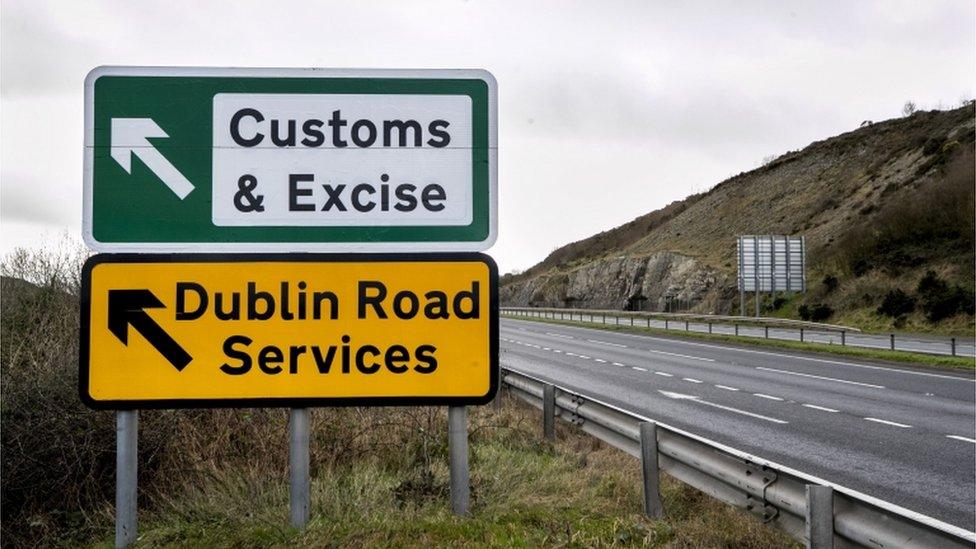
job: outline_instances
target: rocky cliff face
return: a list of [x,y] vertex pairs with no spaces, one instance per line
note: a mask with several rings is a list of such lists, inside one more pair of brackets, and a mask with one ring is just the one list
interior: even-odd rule
[[730,282],[734,287],[734,281],[689,256],[671,252],[657,252],[644,257],[619,256],[588,263],[568,272],[540,276],[504,285],[500,297],[503,305],[514,306],[573,307],[642,310],[663,310],[669,300],[680,300],[684,306],[723,313],[728,311],[718,310],[721,295],[728,292]]

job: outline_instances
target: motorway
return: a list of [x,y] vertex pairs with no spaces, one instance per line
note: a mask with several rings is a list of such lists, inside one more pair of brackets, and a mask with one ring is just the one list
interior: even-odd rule
[[[607,324],[634,325],[659,329],[774,339],[790,341],[801,341],[834,345],[844,345],[874,349],[891,350],[891,334],[874,334],[850,331],[844,334],[842,341],[841,332],[807,329],[802,332],[797,328],[775,327],[766,328],[758,326],[741,325],[737,328],[728,321],[716,321],[711,324],[699,321],[669,320],[624,317],[618,318],[614,314],[585,313],[583,318],[586,322]],[[894,350],[916,352],[939,355],[953,355],[953,338],[926,334],[909,334],[895,333]],[[976,356],[976,340],[971,337],[955,337],[955,354],[959,356],[972,357]],[[554,315],[556,319],[577,320],[580,313],[563,313],[559,311],[544,313],[529,310],[530,314],[541,315],[545,314]]]
[[738,449],[972,531],[976,530],[976,385],[972,372],[924,369],[799,352],[632,334],[505,318],[501,322],[501,364]]

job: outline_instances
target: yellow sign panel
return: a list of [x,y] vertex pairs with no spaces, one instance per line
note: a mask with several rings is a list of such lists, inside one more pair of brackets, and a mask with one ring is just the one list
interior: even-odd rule
[[363,405],[386,404],[475,404],[490,401],[497,386],[498,335],[497,270],[490,257],[480,254],[368,255],[98,255],[89,260],[84,269],[80,384],[82,399],[91,407],[104,409],[162,407]]

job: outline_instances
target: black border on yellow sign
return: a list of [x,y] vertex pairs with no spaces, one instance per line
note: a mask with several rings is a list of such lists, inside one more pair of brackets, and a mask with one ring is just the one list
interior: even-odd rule
[[[97,254],[87,260],[82,271],[79,365],[79,394],[83,403],[91,409],[102,410],[205,408],[294,407],[371,406],[453,406],[486,404],[494,398],[499,382],[499,313],[497,265],[490,256],[480,253],[400,253],[378,254],[316,254],[310,253],[266,254]],[[481,262],[489,267],[489,335],[490,383],[488,392],[482,396],[462,397],[373,397],[307,398],[181,399],[120,400],[96,400],[89,394],[89,354],[91,299],[91,272],[96,265],[107,263],[157,263],[300,262]]]

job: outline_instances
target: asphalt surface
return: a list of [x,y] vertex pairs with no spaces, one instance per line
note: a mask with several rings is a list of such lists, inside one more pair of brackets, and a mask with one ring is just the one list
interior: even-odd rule
[[[738,336],[775,339],[791,341],[801,341],[839,345],[844,345],[876,349],[891,349],[891,334],[872,334],[849,332],[842,337],[838,331],[803,330],[788,328],[769,328],[767,332],[763,327],[742,325],[738,327]],[[922,334],[895,333],[894,350],[917,352],[940,355],[953,355],[952,338]],[[692,321],[688,323],[678,320],[667,321],[654,319],[648,323],[647,319],[637,318],[632,321],[638,325],[668,330],[707,333],[711,330],[713,334],[736,335],[736,327],[731,324],[715,322],[710,328],[708,323]],[[976,339],[959,337],[955,341],[955,355],[971,357],[976,356]],[[632,319],[628,317],[619,318],[600,314],[586,314],[583,319],[589,322],[612,324],[630,324]],[[574,315],[573,319],[578,319],[579,315]]]
[[544,379],[713,440],[972,531],[976,530],[976,386],[972,372],[922,369],[821,355],[640,335],[504,318],[501,324],[501,365]]

